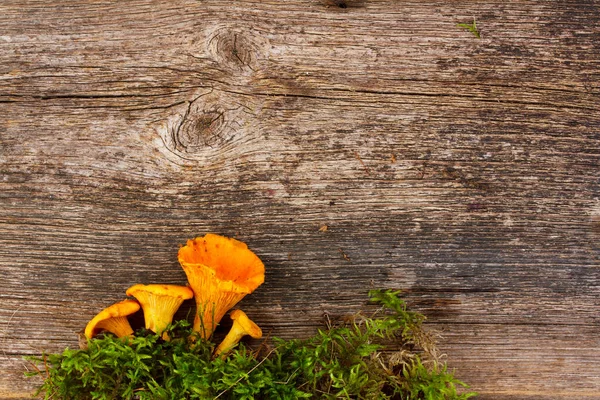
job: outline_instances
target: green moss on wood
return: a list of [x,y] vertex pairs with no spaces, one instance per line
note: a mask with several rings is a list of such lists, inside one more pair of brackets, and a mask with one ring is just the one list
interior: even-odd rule
[[370,299],[382,307],[373,315],[357,314],[342,324],[326,327],[308,339],[287,340],[275,339],[253,351],[242,345],[225,359],[212,357],[215,344],[196,338],[188,321],[179,321],[168,329],[171,341],[165,341],[149,331],[123,341],[111,336],[89,340],[86,350],[66,350],[61,354],[52,354],[29,358],[38,371],[28,374],[46,376],[40,391],[48,399],[297,399],[301,398],[344,399],[467,399],[475,393],[460,393],[459,388],[467,386],[455,377],[439,359],[433,336],[423,328],[424,315],[407,310],[404,301],[398,297],[398,292],[377,290],[370,292]]

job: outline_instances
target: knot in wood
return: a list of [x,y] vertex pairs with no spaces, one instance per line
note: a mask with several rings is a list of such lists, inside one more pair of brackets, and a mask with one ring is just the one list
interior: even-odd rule
[[167,155],[176,157],[180,160],[205,163],[211,160],[225,156],[230,153],[237,154],[240,150],[236,145],[240,138],[248,138],[258,134],[254,112],[259,106],[251,98],[221,91],[211,89],[205,92],[196,94],[190,101],[177,107],[171,108],[165,122],[156,127]]
[[259,67],[258,62],[263,56],[266,51],[266,47],[263,39],[249,31],[245,31],[235,28],[218,28],[209,38],[208,47],[209,51],[213,58],[224,68],[239,74],[250,74],[256,71]]
[[173,131],[173,140],[175,148],[178,152],[191,154],[200,152],[207,147],[217,147],[223,144],[227,140],[225,132],[225,111],[214,110],[207,112],[203,112],[197,115],[189,114],[183,118],[179,127]]

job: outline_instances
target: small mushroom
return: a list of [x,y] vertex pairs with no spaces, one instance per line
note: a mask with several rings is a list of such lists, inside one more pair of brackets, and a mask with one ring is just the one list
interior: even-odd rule
[[126,317],[140,310],[140,306],[138,302],[134,300],[127,299],[109,306],[95,316],[86,326],[84,331],[85,337],[89,339],[97,335],[102,330],[108,331],[114,334],[118,337],[122,337],[132,335],[133,331],[129,322]]
[[168,340],[168,335],[163,332],[172,321],[175,313],[184,301],[193,297],[193,293],[191,289],[186,286],[159,284],[154,284],[148,285],[138,284],[129,288],[126,292],[127,295],[135,297],[139,302],[143,310],[146,328],[153,331],[158,334],[163,334],[163,339]]
[[236,309],[230,313],[230,317],[233,321],[233,324],[230,330],[226,336],[216,349],[214,353],[214,357],[220,356],[221,358],[225,358],[228,352],[236,346],[243,336],[249,335],[253,338],[257,339],[262,337],[262,331],[242,310]]
[[208,339],[226,312],[234,306],[245,296],[251,293],[264,282],[265,267],[261,260],[244,243],[237,240],[213,234],[207,234],[203,237],[198,237],[192,240],[188,240],[186,246],[179,248],[178,259],[187,276],[189,284],[193,291],[197,307],[193,330],[199,333],[200,337]]

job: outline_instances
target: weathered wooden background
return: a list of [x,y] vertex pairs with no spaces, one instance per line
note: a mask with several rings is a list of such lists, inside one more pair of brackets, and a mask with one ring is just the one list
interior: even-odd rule
[[[76,334],[100,308],[123,298],[125,289],[135,283],[185,283],[185,275],[177,263],[176,250],[186,239],[212,231],[246,241],[267,265],[267,282],[241,304],[267,332],[280,337],[306,336],[322,323],[324,312],[335,317],[364,308],[368,288],[403,288],[410,306],[428,315],[431,326],[444,331],[440,346],[458,375],[485,399],[527,399],[600,398],[600,1],[401,1],[397,0],[165,1],[97,1],[1,0],[0,13],[0,398],[25,398],[39,381],[24,379],[22,356],[77,346]],[[477,21],[481,39],[456,24]]]

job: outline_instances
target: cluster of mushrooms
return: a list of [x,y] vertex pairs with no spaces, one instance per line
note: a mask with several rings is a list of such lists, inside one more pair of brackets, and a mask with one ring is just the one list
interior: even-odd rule
[[[145,322],[145,327],[159,335],[165,340],[170,340],[165,330],[172,322],[174,315],[185,299],[195,298],[197,309],[192,329],[203,339],[209,339],[223,316],[245,296],[251,293],[264,282],[264,264],[244,243],[237,240],[213,234],[195,238],[179,249],[178,259],[188,278],[188,286],[161,284],[137,284],[126,290],[126,295],[136,298],[121,301],[108,307],[95,316],[87,325],[84,332],[86,338],[91,339],[102,331],[108,331],[119,337],[126,337],[134,334],[127,317],[142,308]],[[256,338],[262,337],[262,330],[242,311],[238,309],[229,313],[233,323],[230,331],[215,350],[214,356],[224,357],[246,335]]]

